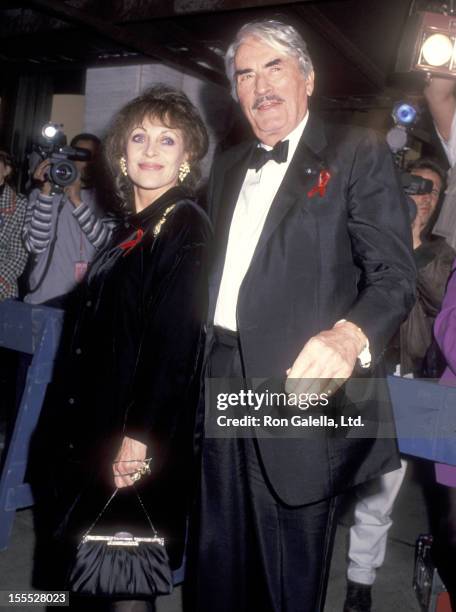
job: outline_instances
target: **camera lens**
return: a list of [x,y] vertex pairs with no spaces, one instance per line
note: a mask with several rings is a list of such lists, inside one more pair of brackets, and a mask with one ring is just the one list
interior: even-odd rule
[[52,182],[59,186],[64,187],[69,185],[75,181],[78,175],[78,172],[74,164],[70,161],[66,160],[62,160],[53,164],[50,170],[50,178]]

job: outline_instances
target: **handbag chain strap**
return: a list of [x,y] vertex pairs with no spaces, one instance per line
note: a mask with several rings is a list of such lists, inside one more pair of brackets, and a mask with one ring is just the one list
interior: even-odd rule
[[[100,519],[116,495],[119,489],[116,488],[100,512],[94,521],[90,526],[84,534],[82,538],[83,539],[89,535]],[[132,484],[133,488],[137,497],[139,503],[152,530],[154,537],[158,537],[158,533],[153,524],[148,513],[138,492],[136,488],[135,484]]]

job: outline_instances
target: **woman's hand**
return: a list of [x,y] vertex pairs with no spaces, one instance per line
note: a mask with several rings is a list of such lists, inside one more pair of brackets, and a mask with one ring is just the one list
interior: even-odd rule
[[123,439],[120,449],[113,464],[114,481],[117,488],[121,488],[131,486],[135,481],[132,477],[137,471],[143,467],[147,454],[147,446],[141,442],[125,436]]

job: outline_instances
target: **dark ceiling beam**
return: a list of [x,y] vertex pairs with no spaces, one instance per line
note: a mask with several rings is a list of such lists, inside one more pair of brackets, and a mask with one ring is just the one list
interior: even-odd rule
[[372,61],[330,20],[315,6],[301,6],[295,7],[294,11],[302,20],[306,24],[310,27],[333,46],[337,52],[341,53],[350,63],[354,67],[360,71],[368,81],[378,88],[382,90],[385,84],[386,76],[380,68]]
[[[168,43],[173,47],[184,47],[189,49],[194,59],[203,60],[219,72],[224,74],[225,70],[223,58],[210,49],[207,44],[203,44],[192,34],[190,29],[185,29],[180,22],[174,19],[164,21],[147,23],[148,32],[148,36],[152,38],[155,36],[163,43],[163,34],[168,39]],[[130,25],[132,29],[136,26]]]
[[180,69],[187,70],[198,76],[219,84],[226,84],[225,79],[221,73],[216,70],[202,66],[194,62],[184,54],[174,53],[163,46],[155,45],[150,39],[127,31],[123,28],[68,5],[56,0],[29,0],[29,4],[38,10],[55,16],[66,21],[88,28],[109,39],[123,46]]
[[69,27],[65,22],[47,15],[40,14],[33,10],[28,6],[20,7],[16,7],[15,10],[8,10],[1,5],[0,12],[0,39],[6,39],[17,36],[21,36],[41,32],[46,36],[48,32]]
[[[111,23],[121,24],[130,22],[187,16],[202,14],[210,14],[259,8],[290,6],[312,2],[316,0],[191,0],[148,0],[112,0],[108,3],[88,2],[84,5],[84,13]],[[24,14],[17,24],[11,22],[10,32],[19,27],[27,26],[27,31],[40,31],[44,29],[42,21],[34,18],[31,14]],[[8,7],[0,6],[0,12],[5,8],[27,9],[33,4],[33,0],[24,0],[20,2],[14,2],[8,3]],[[347,0],[335,0],[341,2]],[[7,37],[8,33],[2,35]]]
[[315,2],[315,0],[190,0],[155,0],[152,2],[149,0],[112,0],[112,5],[110,8],[111,14],[119,15],[122,21],[126,21],[161,18],[166,18],[205,13],[209,14],[247,9],[263,8],[279,6],[301,4],[311,2]]

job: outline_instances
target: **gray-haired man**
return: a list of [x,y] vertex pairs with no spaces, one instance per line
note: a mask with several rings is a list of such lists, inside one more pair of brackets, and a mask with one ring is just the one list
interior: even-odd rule
[[[381,352],[413,303],[414,268],[406,209],[387,148],[370,131],[326,127],[307,107],[314,85],[314,73],[304,40],[293,27],[272,20],[243,26],[227,54],[227,73],[257,140],[228,150],[214,163],[209,189],[210,210],[215,226],[216,250],[210,286],[207,377],[219,378],[288,378],[285,388],[307,392],[315,379],[327,379],[332,392],[353,373],[359,357],[377,379],[382,374]],[[257,438],[214,439],[207,431],[203,444],[201,519],[197,589],[197,612],[315,612],[323,608],[334,529],[337,495],[348,487],[398,467],[395,440],[317,436],[303,439]],[[377,397],[385,393],[384,386],[365,375],[367,409],[377,411]],[[341,415],[345,407],[343,390],[329,403],[328,414]],[[389,418],[389,406],[377,413],[379,419]]]

